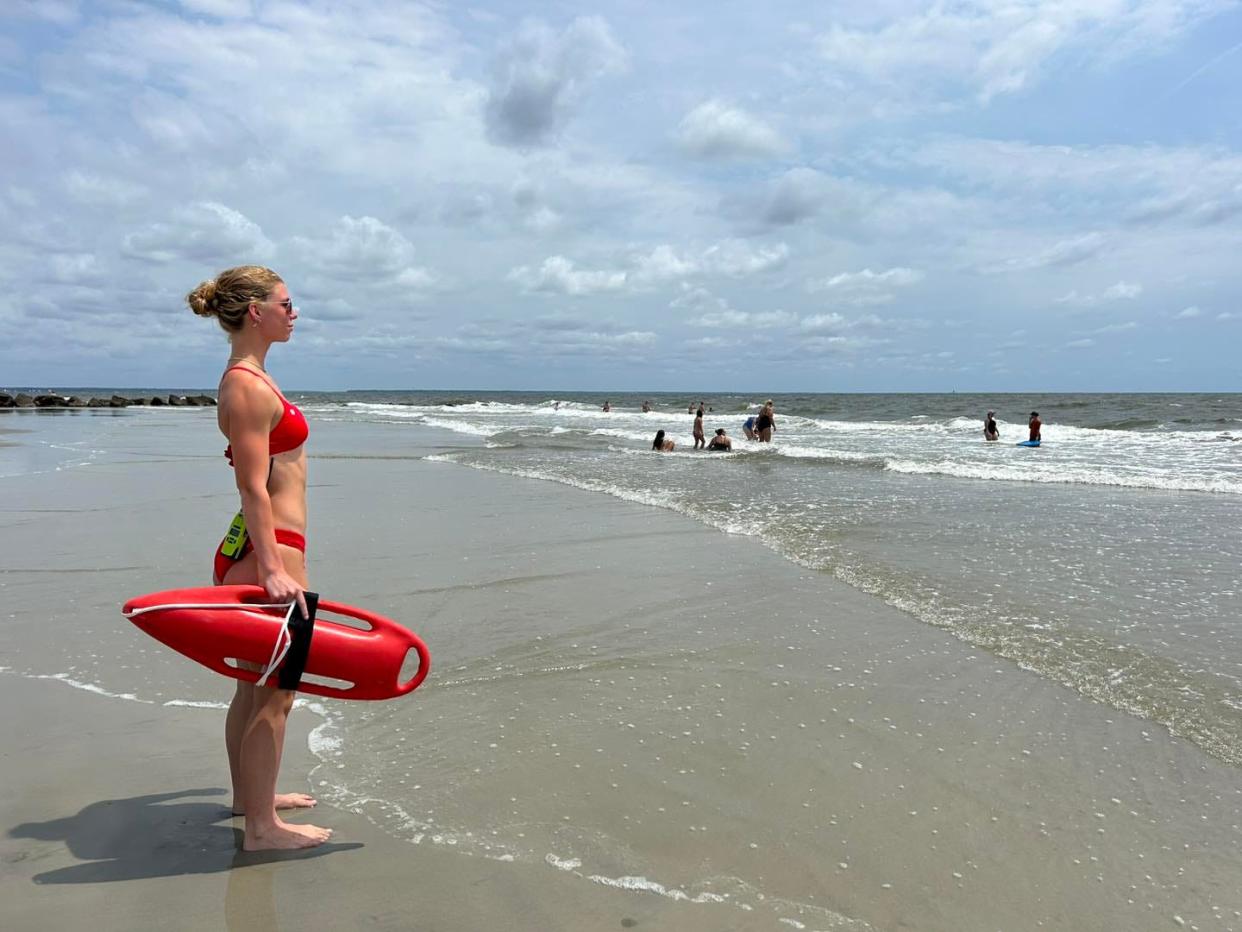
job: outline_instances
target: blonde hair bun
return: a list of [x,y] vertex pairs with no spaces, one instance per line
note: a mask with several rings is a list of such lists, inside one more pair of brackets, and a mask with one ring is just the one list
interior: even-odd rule
[[266,300],[282,279],[271,269],[259,266],[239,266],[219,273],[214,279],[203,282],[186,296],[186,302],[196,315],[207,317],[215,317],[226,332],[234,333],[242,329],[249,304]]
[[218,312],[215,306],[216,294],[216,280],[209,280],[203,282],[186,296],[186,300],[192,311],[197,315],[207,317],[215,316]]

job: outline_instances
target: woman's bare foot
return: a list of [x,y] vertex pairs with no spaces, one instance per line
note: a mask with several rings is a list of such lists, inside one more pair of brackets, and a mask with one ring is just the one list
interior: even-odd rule
[[[305,808],[314,808],[317,804],[317,799],[305,793],[278,793],[275,797],[275,809],[280,810],[285,810]],[[244,810],[234,806],[232,810],[232,816],[244,816]]]
[[242,849],[248,851],[297,849],[314,847],[327,841],[332,835],[331,829],[310,825],[278,822],[258,830],[247,827]]

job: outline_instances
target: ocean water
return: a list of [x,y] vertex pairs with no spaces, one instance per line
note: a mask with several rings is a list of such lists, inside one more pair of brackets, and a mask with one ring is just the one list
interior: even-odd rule
[[[1141,394],[996,396],[956,395],[774,395],[778,426],[771,445],[745,442],[741,424],[765,399],[754,396],[706,397],[705,433],[724,427],[734,439],[733,455],[693,452],[689,408],[699,397],[378,392],[299,396],[311,417],[443,429],[471,438],[471,445],[437,458],[473,468],[551,481],[677,512],[729,534],[752,536],[795,563],[829,574],[927,623],[1097,700],[1160,723],[1225,761],[1242,764],[1242,629],[1237,610],[1242,530],[1242,395]],[[1038,449],[1019,447],[1031,409],[1041,412],[1044,444]],[[988,409],[996,410],[1002,441],[983,442],[982,419]],[[655,455],[649,447],[658,428],[678,442],[675,454]]]
[[[290,393],[310,419],[390,430],[395,444],[405,432],[431,427],[462,437],[462,446],[433,456],[461,466],[554,482],[679,513],[728,534],[752,537],[799,565],[828,574],[926,623],[1100,701],[1159,723],[1229,763],[1242,763],[1242,627],[1237,610],[1242,541],[1242,394],[961,395],[774,395],[778,426],[771,445],[745,441],[741,425],[765,398],[737,395],[704,397],[706,434],[724,426],[734,440],[734,454],[693,452],[689,408],[698,396],[458,392]],[[108,458],[144,457],[136,426],[158,439],[188,418],[209,419],[211,410],[134,409],[127,411],[19,412],[2,418],[0,440],[0,477],[72,468]],[[1038,449],[1019,447],[1030,410],[1041,412],[1044,444]],[[674,454],[653,454],[650,442],[659,428],[678,443]],[[995,409],[1002,441],[982,441],[982,417]]]

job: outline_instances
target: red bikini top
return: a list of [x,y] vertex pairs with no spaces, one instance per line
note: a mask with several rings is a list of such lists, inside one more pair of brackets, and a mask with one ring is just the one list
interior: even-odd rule
[[[305,419],[299,409],[285,398],[272,382],[252,369],[240,366],[233,366],[226,370],[225,374],[235,370],[247,372],[259,379],[270,387],[279,398],[283,406],[283,411],[280,419],[269,435],[269,455],[274,456],[300,447],[308,438],[309,429]],[[224,452],[229,464],[233,465],[231,443]]]

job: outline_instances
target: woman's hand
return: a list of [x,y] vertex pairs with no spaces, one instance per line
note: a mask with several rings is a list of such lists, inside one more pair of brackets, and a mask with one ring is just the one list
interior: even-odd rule
[[297,602],[303,618],[308,618],[309,615],[304,595],[304,588],[281,567],[269,573],[259,572],[259,583],[264,589],[273,603],[280,603]]

